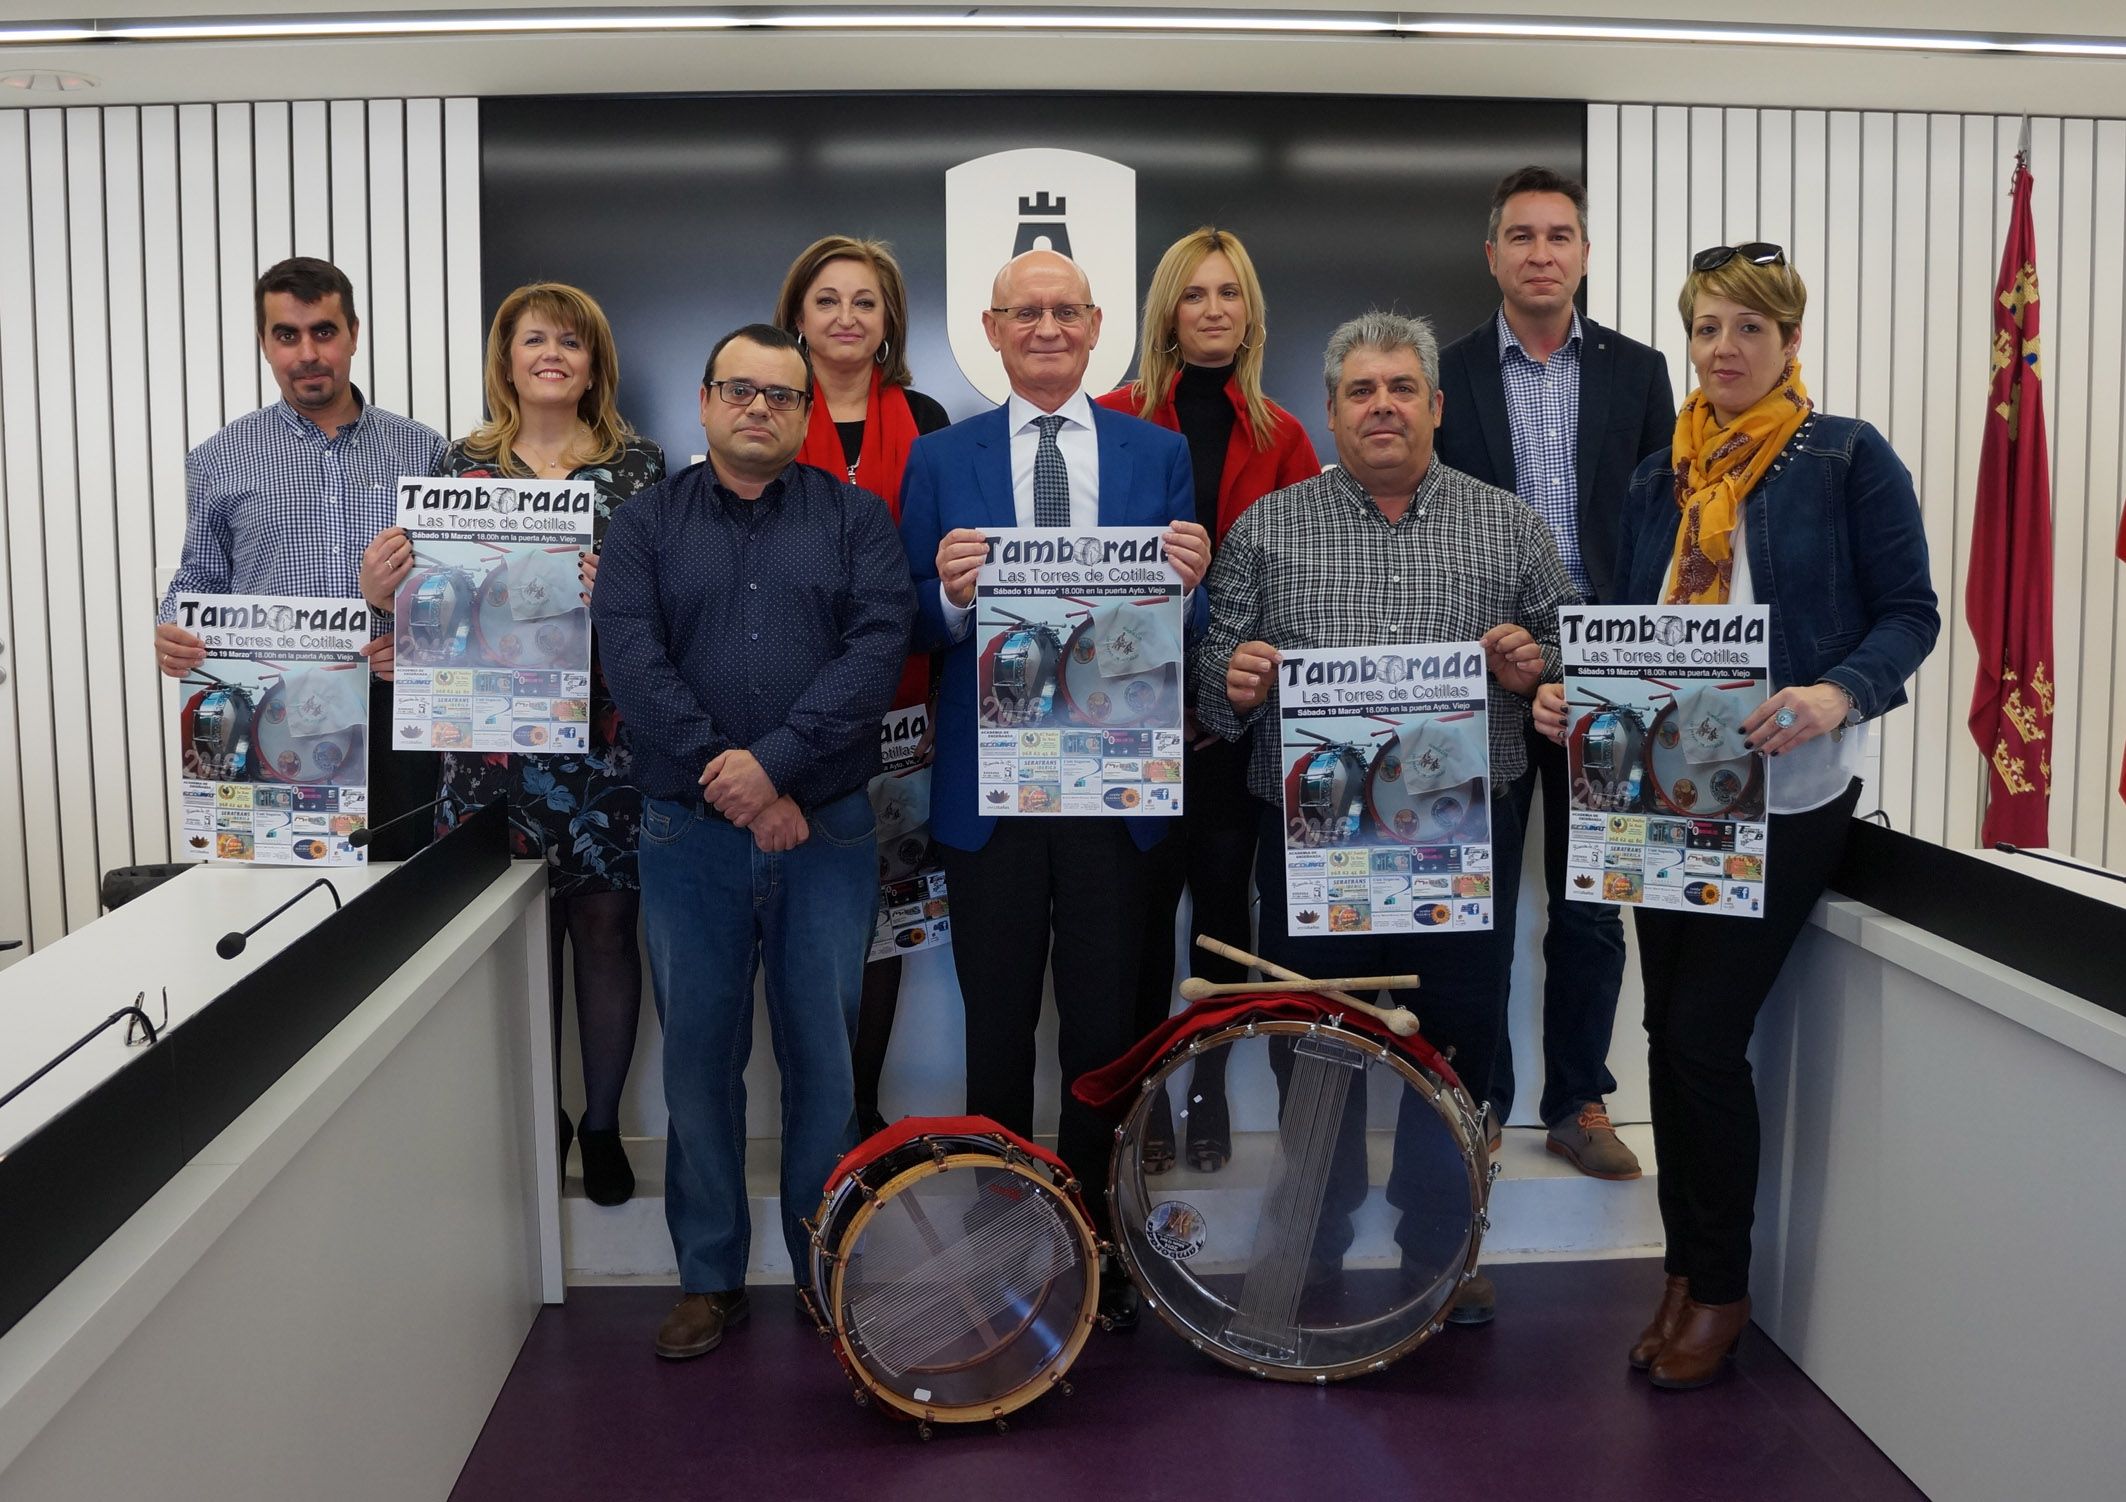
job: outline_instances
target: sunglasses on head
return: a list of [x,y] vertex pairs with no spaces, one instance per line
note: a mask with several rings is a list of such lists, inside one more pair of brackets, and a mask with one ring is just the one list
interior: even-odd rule
[[1698,251],[1692,258],[1692,269],[1696,272],[1711,272],[1738,258],[1756,266],[1784,266],[1786,262],[1784,247],[1764,242],[1750,242],[1741,245],[1712,247]]

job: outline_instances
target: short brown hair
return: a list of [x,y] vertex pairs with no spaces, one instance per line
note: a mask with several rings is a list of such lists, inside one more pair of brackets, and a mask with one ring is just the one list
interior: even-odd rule
[[865,265],[877,276],[885,313],[885,358],[878,373],[882,384],[906,387],[913,382],[907,359],[908,313],[904,277],[887,241],[831,234],[812,243],[791,264],[777,297],[773,322],[795,337],[799,332],[799,309],[805,294],[824,266],[836,260],[852,260]]
[[305,305],[320,303],[327,295],[338,294],[349,328],[359,329],[353,285],[344,272],[330,262],[310,257],[293,257],[282,261],[267,269],[256,282],[254,297],[256,332],[263,339],[266,327],[264,299],[270,293],[289,294]]
[[1772,317],[1779,326],[1782,342],[1790,343],[1801,325],[1807,304],[1807,290],[1797,272],[1787,265],[1758,265],[1738,255],[1713,271],[1690,271],[1679,295],[1678,308],[1688,336],[1694,322],[1696,302],[1703,293],[1718,296]]
[[1576,211],[1583,240],[1587,237],[1587,201],[1584,185],[1578,180],[1545,167],[1529,164],[1506,175],[1495,187],[1488,218],[1487,243],[1496,244],[1500,230],[1504,207],[1512,197],[1526,193],[1546,193],[1563,195],[1571,201]]

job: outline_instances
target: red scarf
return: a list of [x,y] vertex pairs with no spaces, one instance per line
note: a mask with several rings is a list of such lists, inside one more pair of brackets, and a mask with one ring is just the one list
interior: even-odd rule
[[[876,365],[872,371],[864,421],[864,431],[853,483],[883,498],[896,521],[900,513],[899,490],[909,451],[919,433],[903,389],[882,383]],[[846,477],[849,471],[841,438],[825,399],[814,401],[806,438],[796,460]]]

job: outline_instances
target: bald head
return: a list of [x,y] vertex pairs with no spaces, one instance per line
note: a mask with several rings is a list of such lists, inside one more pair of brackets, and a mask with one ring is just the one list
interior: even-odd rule
[[[1093,305],[1088,277],[1077,263],[1051,250],[1034,250],[1018,255],[1004,265],[995,277],[990,308],[983,313],[985,333],[1001,357],[1012,391],[1044,411],[1053,412],[1078,391],[1100,331],[1100,311]],[[1022,321],[1020,314],[1028,310],[1035,316]]]

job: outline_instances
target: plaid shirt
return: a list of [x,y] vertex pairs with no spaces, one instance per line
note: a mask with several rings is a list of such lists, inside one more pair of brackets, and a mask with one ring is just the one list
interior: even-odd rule
[[[1373,500],[1339,467],[1259,499],[1237,519],[1217,554],[1207,581],[1212,621],[1196,657],[1199,723],[1230,741],[1275,705],[1275,696],[1247,716],[1237,715],[1225,694],[1225,669],[1239,644],[1259,639],[1279,648],[1321,648],[1470,641],[1503,622],[1525,627],[1542,643],[1546,679],[1560,676],[1557,608],[1577,600],[1547,529],[1523,500],[1434,460],[1399,522],[1389,523]],[[1525,771],[1528,702],[1493,679],[1488,690],[1491,773],[1496,788]],[[1275,804],[1282,799],[1278,735],[1257,734],[1248,775],[1251,792]]]
[[[171,620],[179,593],[202,593],[340,598],[360,596],[358,578],[363,552],[376,534],[395,523],[396,484],[400,476],[436,474],[446,448],[442,439],[427,427],[364,402],[359,418],[330,437],[284,400],[236,419],[193,450],[187,460],[187,521],[181,561],[162,603],[159,620]],[[371,616],[375,635],[391,631],[391,615],[378,611]]]
[[1500,310],[1497,319],[1501,373],[1511,433],[1516,491],[1550,527],[1567,574],[1582,597],[1591,597],[1591,583],[1582,562],[1578,538],[1577,459],[1582,323],[1575,310],[1568,340],[1543,363],[1528,356]]

